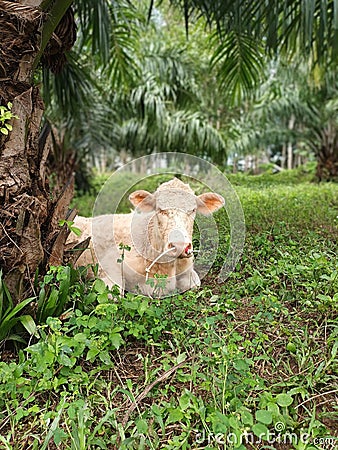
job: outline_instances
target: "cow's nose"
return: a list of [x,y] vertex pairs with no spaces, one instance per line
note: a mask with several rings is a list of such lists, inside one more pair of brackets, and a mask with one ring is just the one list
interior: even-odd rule
[[179,229],[175,229],[169,233],[168,242],[168,248],[173,248],[173,254],[177,257],[188,257],[192,256],[192,245],[190,240],[184,231]]

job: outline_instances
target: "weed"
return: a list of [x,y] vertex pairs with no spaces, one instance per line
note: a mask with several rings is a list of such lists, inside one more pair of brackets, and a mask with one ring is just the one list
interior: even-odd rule
[[0,271],[0,343],[6,340],[17,341],[25,344],[27,342],[17,333],[18,325],[22,325],[29,333],[34,334],[35,330],[35,324],[32,318],[29,314],[23,314],[23,311],[35,298],[29,298],[16,305],[15,305],[3,279],[1,269]]
[[[337,257],[337,185],[313,185],[303,180],[310,174],[286,173],[254,177],[231,176],[243,204],[247,223],[247,239],[243,257],[235,270],[221,286],[215,280],[227,254],[230,231],[226,220],[216,217],[221,236],[218,254],[211,272],[204,280],[201,289],[159,300],[128,293],[122,297],[117,290],[110,291],[101,280],[85,281],[85,269],[77,270],[68,267],[52,268],[36,288],[38,292],[38,337],[13,358],[4,352],[0,367],[0,447],[16,450],[29,446],[33,449],[46,449],[53,445],[61,449],[161,449],[280,448],[303,450],[334,447],[338,416],[337,403],[338,390]],[[6,289],[2,284],[1,298],[6,310],[10,304]],[[159,277],[149,281],[161,289],[166,280]],[[194,247],[199,247],[194,235]],[[15,313],[18,319],[22,310]]]
[[18,116],[14,115],[11,111],[12,107],[12,103],[8,101],[7,106],[0,106],[0,133],[4,135],[8,135],[12,130],[13,128],[9,121],[14,118],[18,120]]

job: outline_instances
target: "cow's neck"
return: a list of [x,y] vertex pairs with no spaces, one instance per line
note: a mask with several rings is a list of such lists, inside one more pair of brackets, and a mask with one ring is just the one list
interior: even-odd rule
[[[135,250],[138,254],[149,262],[152,262],[165,251],[165,244],[156,234],[150,221],[152,214],[138,214],[133,218],[132,229],[132,236],[133,246]],[[165,259],[168,261],[168,258]]]

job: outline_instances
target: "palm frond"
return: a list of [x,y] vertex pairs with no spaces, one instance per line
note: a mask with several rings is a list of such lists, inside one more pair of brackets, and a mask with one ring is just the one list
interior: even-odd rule
[[141,85],[131,91],[130,98],[130,104],[134,113],[138,118],[150,124],[150,128],[154,122],[161,127],[165,119],[166,114],[165,93],[157,83],[153,76],[150,75]]
[[[250,1],[244,0],[171,0],[172,4],[181,8],[183,13],[184,8],[188,8],[190,21],[194,14],[205,18],[209,26],[213,28],[220,37],[235,35],[239,35],[247,42],[252,41],[249,46],[257,57],[260,52],[255,52],[254,43],[262,46],[266,52],[272,52],[276,55],[283,52],[285,56],[292,57],[300,52],[312,61],[314,68],[317,64],[326,66],[338,60],[338,0],[289,0],[282,2],[278,0],[271,0],[264,2],[257,0]],[[226,57],[231,60],[232,55],[228,37],[217,46],[215,58],[222,54],[222,59]],[[253,67],[253,72],[250,78],[257,79],[257,62]],[[223,78],[229,77],[229,66],[219,67],[225,70]],[[246,80],[243,75],[238,80]],[[238,46],[234,41],[232,36],[233,43]],[[247,69],[251,70],[249,64]]]
[[156,133],[151,132],[155,130],[149,130],[149,128],[145,122],[140,121],[135,118],[131,118],[124,121],[119,125],[119,129],[118,138],[114,143],[117,151],[124,150],[134,155],[142,155],[150,153],[157,150],[158,141],[156,143]]
[[110,2],[106,0],[83,0],[74,3],[74,8],[79,20],[81,35],[81,39],[80,43],[81,47],[86,46],[91,48],[92,55],[99,56],[100,60],[105,64],[109,61],[110,49],[110,38],[112,26],[110,10],[109,9]]
[[119,24],[114,27],[111,38],[111,61],[108,68],[112,88],[117,89],[129,84],[133,81],[139,70],[136,58],[135,60],[134,54],[136,53],[135,49],[136,41],[130,38],[130,30],[123,24]]
[[59,74],[53,75],[47,70],[43,70],[43,95],[46,105],[54,109],[54,114],[64,118],[77,115],[79,110],[88,108],[92,103],[95,96],[95,87],[97,88],[96,82],[90,69],[85,64],[81,65],[80,59],[76,53],[72,52],[67,55],[67,62],[63,69]]
[[197,100],[200,94],[194,82],[194,71],[191,63],[186,56],[186,49],[169,46],[160,42],[155,43],[151,42],[146,51],[144,61],[144,71],[152,74],[156,79],[159,85],[161,85],[166,99],[170,101],[174,101],[180,107],[184,107]]
[[110,62],[107,68],[112,89],[120,89],[127,85],[131,85],[133,80],[138,78],[140,69],[137,56],[139,53],[139,33],[143,26],[146,19],[127,1],[123,2],[114,2],[111,8],[111,18],[112,22],[110,40]]
[[254,152],[258,149],[267,148],[273,145],[277,148],[289,143],[295,148],[304,148],[313,153],[317,157],[323,154],[327,156],[336,150],[338,139],[338,124],[337,75],[327,73],[327,80],[329,86],[324,85],[321,89],[316,88],[309,84],[304,67],[299,65],[296,71],[294,66],[286,69],[280,66],[275,78],[270,85],[266,84],[261,90],[259,102],[243,115],[241,119],[233,121],[227,134],[227,145],[229,152],[243,155]]
[[225,143],[221,133],[209,124],[205,117],[198,113],[186,111],[177,111],[169,116],[164,133],[167,150],[197,154],[203,157],[210,157],[218,162],[223,163],[226,156]]
[[263,53],[255,41],[245,34],[240,34],[234,31],[225,35],[220,42],[218,33],[214,33],[211,38],[211,43],[215,50],[214,54],[211,60],[211,67],[217,70],[221,88],[224,89],[223,95],[233,104],[241,102],[245,97],[249,96],[262,80],[264,75],[264,64]]

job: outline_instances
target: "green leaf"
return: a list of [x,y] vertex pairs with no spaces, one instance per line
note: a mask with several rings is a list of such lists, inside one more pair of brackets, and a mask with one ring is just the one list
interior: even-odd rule
[[336,357],[338,349],[338,340],[336,340],[333,345],[331,352],[331,358],[333,361]]
[[253,424],[252,430],[257,437],[261,439],[266,439],[268,436],[269,431],[267,427],[263,424],[262,423],[258,423],[254,425]]
[[60,319],[53,317],[48,317],[46,320],[46,324],[55,332],[60,330],[62,326],[62,323]]
[[268,425],[272,423],[272,414],[270,411],[264,410],[257,410],[255,414],[255,417],[257,421],[262,423]]
[[179,354],[176,359],[177,363],[178,364],[179,364],[184,361],[186,360],[187,356],[185,352],[184,352],[180,354]]
[[106,290],[106,286],[104,282],[100,279],[96,279],[94,283],[93,288],[98,294],[103,294]]
[[133,384],[131,380],[129,379],[127,379],[126,382],[126,384],[130,392],[131,394],[133,390]]
[[268,402],[266,406],[267,406],[268,411],[270,411],[274,417],[274,415],[279,415],[279,406],[274,402]]
[[236,359],[238,360],[234,360],[233,364],[235,369],[241,372],[244,372],[249,370],[249,366],[245,360],[241,359]]
[[68,266],[61,268],[63,269],[58,278],[58,280],[60,276],[61,280],[60,283],[58,296],[54,313],[54,315],[58,316],[64,311],[64,307],[70,297],[70,274],[71,268]]
[[160,408],[159,409],[158,405],[154,404],[151,407],[152,411],[155,415],[162,416],[162,412]]
[[60,443],[68,437],[68,435],[65,431],[58,427],[59,428],[56,428],[53,434],[53,437],[55,445],[58,447]]
[[58,359],[60,363],[61,364],[67,367],[72,367],[74,363],[73,362],[65,353],[61,353]]
[[[217,434],[218,433],[225,433],[227,432],[230,425],[229,420],[227,416],[218,411],[214,412],[216,413],[211,414],[210,418],[212,425],[213,432]],[[235,424],[236,428],[237,424]]]
[[108,352],[109,351],[104,351],[99,353],[99,358],[104,364],[109,366],[112,365],[112,361]]
[[73,339],[77,342],[81,343],[85,343],[87,340],[88,339],[85,333],[80,332],[80,333],[75,334]]
[[253,416],[249,411],[243,410],[240,412],[241,416],[241,421],[242,421],[244,425],[248,425],[252,426],[253,424]]
[[324,301],[325,302],[330,302],[332,300],[330,296],[325,295],[321,294],[317,294],[317,298],[320,300]]
[[302,399],[306,399],[305,398],[307,394],[307,389],[303,387],[297,387],[295,388],[294,388],[289,391],[289,395],[291,396],[299,394],[301,395]]
[[181,410],[176,408],[177,409],[172,409],[170,412],[166,422],[167,425],[171,423],[173,423],[181,421],[183,419],[184,415]]
[[14,307],[13,301],[10,294],[8,289],[2,277],[2,271],[0,268],[0,319],[2,319],[7,313],[10,310]]
[[149,307],[149,303],[147,299],[146,299],[142,301],[138,309],[138,313],[140,314],[141,318],[146,310],[147,311]]
[[88,360],[93,361],[95,357],[99,354],[100,350],[99,349],[94,347],[94,348],[89,349],[88,353],[87,351],[86,360]]
[[59,291],[53,286],[49,296],[48,298],[45,298],[41,308],[40,317],[40,321],[46,321],[48,317],[55,315],[55,312],[57,308],[58,301]]
[[276,396],[276,400],[279,406],[286,407],[290,406],[293,402],[293,398],[290,395],[282,393]]
[[34,335],[35,337],[39,337],[39,335],[37,331],[37,327],[35,322],[33,318],[29,315],[24,315],[20,317],[20,321],[30,335]]
[[[54,439],[55,443],[61,441],[62,439],[62,430],[60,430],[60,433],[56,432],[59,428],[58,427],[60,420],[64,407],[66,400],[67,399],[63,398],[60,403],[58,412],[52,423],[49,426],[49,428],[44,440],[41,450],[46,450],[53,435],[54,435]],[[55,436],[54,433],[55,433],[57,437],[55,440]]]
[[123,339],[121,335],[122,334],[116,333],[110,335],[110,341],[112,345],[115,349],[118,349],[121,345],[123,343]]
[[81,229],[77,228],[79,227],[71,226],[70,229],[75,235],[79,237],[79,235],[80,237],[82,233]]
[[35,297],[31,297],[31,298],[26,299],[16,305],[11,311],[7,316],[6,314],[6,320],[9,320],[14,317],[24,308],[35,299]]
[[1,442],[4,446],[3,449],[6,450],[12,450],[13,448],[11,444],[9,442],[10,437],[7,438],[7,439],[3,436],[0,435],[0,444]]
[[136,425],[138,433],[142,434],[146,434],[148,430],[148,425],[146,420],[142,419],[138,419],[136,422]]
[[181,410],[185,411],[183,410],[187,409],[190,404],[191,393],[183,393],[179,400],[179,405],[181,409]]
[[16,334],[9,334],[7,337],[8,340],[19,342],[25,344],[27,344],[27,342],[22,338],[23,337]]

